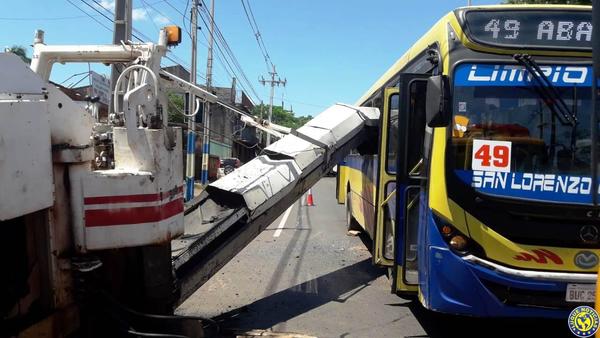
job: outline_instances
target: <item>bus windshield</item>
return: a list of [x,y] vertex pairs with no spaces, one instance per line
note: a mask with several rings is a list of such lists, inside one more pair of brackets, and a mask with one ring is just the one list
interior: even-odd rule
[[450,148],[453,169],[460,179],[480,192],[501,196],[532,200],[586,204],[591,202],[591,132],[590,128],[592,68],[588,66],[544,65],[541,69],[565,104],[569,114],[578,120],[574,123],[568,121],[551,106],[558,103],[556,99],[543,94],[533,78],[521,66],[493,64],[463,64],[456,67],[454,78],[452,135]]

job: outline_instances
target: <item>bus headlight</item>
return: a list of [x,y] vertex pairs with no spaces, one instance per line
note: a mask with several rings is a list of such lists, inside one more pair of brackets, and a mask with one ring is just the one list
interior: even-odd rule
[[449,244],[452,249],[463,252],[465,250],[467,246],[467,238],[462,235],[455,235],[450,239]]
[[477,243],[457,229],[452,225],[438,217],[434,215],[434,219],[438,229],[444,240],[452,251],[460,255],[474,254],[481,257],[485,256],[483,248]]

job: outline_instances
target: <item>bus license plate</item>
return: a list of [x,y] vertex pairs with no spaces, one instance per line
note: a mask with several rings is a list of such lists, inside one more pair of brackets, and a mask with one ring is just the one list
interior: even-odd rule
[[566,302],[579,302],[590,303],[595,301],[595,288],[596,288],[595,284],[567,284],[566,295]]

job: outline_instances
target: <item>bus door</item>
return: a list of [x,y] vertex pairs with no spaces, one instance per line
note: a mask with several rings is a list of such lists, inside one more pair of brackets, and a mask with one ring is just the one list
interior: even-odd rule
[[396,182],[396,172],[398,148],[398,126],[399,90],[396,86],[391,88],[385,88],[383,110],[380,116],[380,131],[378,155],[378,176],[376,194],[376,216],[374,234],[373,259],[375,264],[382,266],[394,267],[394,227],[393,218],[395,212]]
[[407,74],[400,77],[400,86],[402,94],[399,111],[402,117],[399,123],[404,126],[401,133],[400,140],[402,150],[402,156],[398,156],[398,166],[397,183],[399,196],[398,201],[398,209],[396,215],[396,230],[398,234],[396,241],[398,248],[395,258],[396,268],[394,275],[395,292],[413,291],[418,283],[418,230],[421,223],[420,210],[426,179],[424,156],[425,147],[426,117],[425,113],[427,81],[429,75],[421,75]]
[[393,291],[415,291],[418,280],[417,269],[417,237],[419,204],[423,179],[423,144],[425,129],[425,93],[428,75],[420,74],[401,74],[398,87],[386,89],[383,118],[381,122],[382,134],[380,145],[380,159],[378,189],[378,202],[375,237],[374,259],[377,264],[391,266]]

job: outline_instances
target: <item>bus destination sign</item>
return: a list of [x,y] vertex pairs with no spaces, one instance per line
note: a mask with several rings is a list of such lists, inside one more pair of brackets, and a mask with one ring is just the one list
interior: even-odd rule
[[533,10],[505,11],[491,10],[489,11],[466,11],[465,16],[465,22],[466,30],[472,40],[478,43],[501,47],[509,47],[523,49],[554,49],[591,50],[592,24],[591,11],[547,11]]

